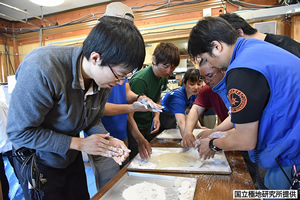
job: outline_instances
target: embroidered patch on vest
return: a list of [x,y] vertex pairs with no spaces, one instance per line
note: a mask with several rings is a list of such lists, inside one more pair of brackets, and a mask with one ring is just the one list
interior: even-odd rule
[[247,98],[245,94],[241,91],[237,89],[230,89],[228,93],[229,101],[231,105],[231,112],[234,113],[241,111],[246,105],[247,103]]

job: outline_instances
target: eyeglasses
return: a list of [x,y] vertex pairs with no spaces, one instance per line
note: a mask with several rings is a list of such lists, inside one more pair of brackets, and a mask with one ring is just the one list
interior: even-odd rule
[[109,64],[108,66],[115,77],[115,81],[117,82],[125,80],[127,78],[131,77],[137,70],[137,68],[136,68],[131,72],[124,76],[120,77],[116,74],[116,73]]
[[217,73],[216,73],[214,74],[213,74],[203,77],[200,78],[200,80],[207,81],[212,81],[215,77]]
[[210,74],[204,77],[203,78],[201,75],[200,80],[206,81],[210,81],[214,80],[215,76],[221,71],[219,70],[217,70],[217,72],[213,74]]

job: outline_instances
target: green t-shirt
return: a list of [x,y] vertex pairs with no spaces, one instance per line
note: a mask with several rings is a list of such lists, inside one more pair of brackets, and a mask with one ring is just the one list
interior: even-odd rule
[[[167,88],[168,78],[157,78],[154,73],[151,65],[137,72],[130,80],[129,83],[132,91],[136,93],[137,94],[143,94],[147,95],[147,97],[151,98],[153,102],[158,102],[160,98],[162,91],[163,91]],[[138,127],[140,130],[145,129],[151,126],[153,119],[153,113],[151,112],[135,112],[134,117]]]

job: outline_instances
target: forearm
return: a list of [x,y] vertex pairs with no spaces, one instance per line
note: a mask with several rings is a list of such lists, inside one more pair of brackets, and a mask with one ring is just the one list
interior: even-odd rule
[[110,116],[126,113],[134,112],[134,108],[133,108],[132,104],[118,104],[106,103],[105,105],[105,109],[104,116]]
[[[159,122],[160,116],[160,112],[154,112],[153,114],[155,119],[156,118]],[[156,103],[156,104],[161,105],[161,100],[159,99]]]
[[184,134],[192,134],[193,131],[196,125],[199,120],[199,118],[202,113],[200,114],[196,108],[196,107],[194,104],[188,115],[186,120]]
[[181,113],[176,113],[175,115],[176,121],[178,125],[180,132],[180,133],[183,137],[186,122],[185,115]]
[[214,145],[218,147],[219,148],[226,150],[233,150],[248,151],[252,150],[256,147],[257,139],[258,126],[259,122],[258,121],[254,122],[237,125],[236,128],[231,130],[229,135],[227,137],[214,140]]
[[214,133],[216,131],[221,131],[223,132],[231,130],[233,127],[234,129],[234,127],[231,121],[231,117],[229,115],[222,123],[213,129]]
[[[154,112],[153,114],[154,118],[156,118],[158,121],[160,117],[160,112]],[[161,105],[161,100],[159,99],[156,103],[156,104]]]
[[69,149],[74,150],[76,150],[81,151],[82,147],[83,138],[76,137],[72,137],[70,144]]
[[199,119],[196,123],[195,129],[196,128],[200,128],[201,130],[202,127],[201,122],[200,124]]
[[160,116],[160,112],[155,112],[153,113],[154,119],[158,119],[159,121]]
[[127,121],[128,119],[128,129],[132,135],[135,139],[137,141],[142,138],[144,138],[142,134],[140,132],[135,121],[133,117],[133,113],[129,113],[131,114],[128,114]]
[[185,135],[184,134],[185,127],[185,123],[180,123],[182,124],[178,124],[178,125],[180,132],[181,136]]
[[137,99],[138,95],[131,90],[130,89],[128,90],[127,91],[126,95],[127,99],[127,103],[132,103],[136,101],[137,101]]

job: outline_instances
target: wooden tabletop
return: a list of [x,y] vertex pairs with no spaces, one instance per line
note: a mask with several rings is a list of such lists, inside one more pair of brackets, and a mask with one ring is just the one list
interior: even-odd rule
[[[254,190],[255,188],[248,170],[243,158],[240,152],[234,151],[224,151],[232,171],[230,175],[204,174],[191,174],[169,173],[157,173],[151,172],[154,174],[188,177],[197,178],[197,184],[194,197],[194,200],[228,200],[233,199],[233,190]],[[98,200],[127,172],[127,164],[123,169],[92,198],[92,200]],[[160,140],[155,138],[151,142],[151,146],[156,147],[181,147],[179,140]]]

